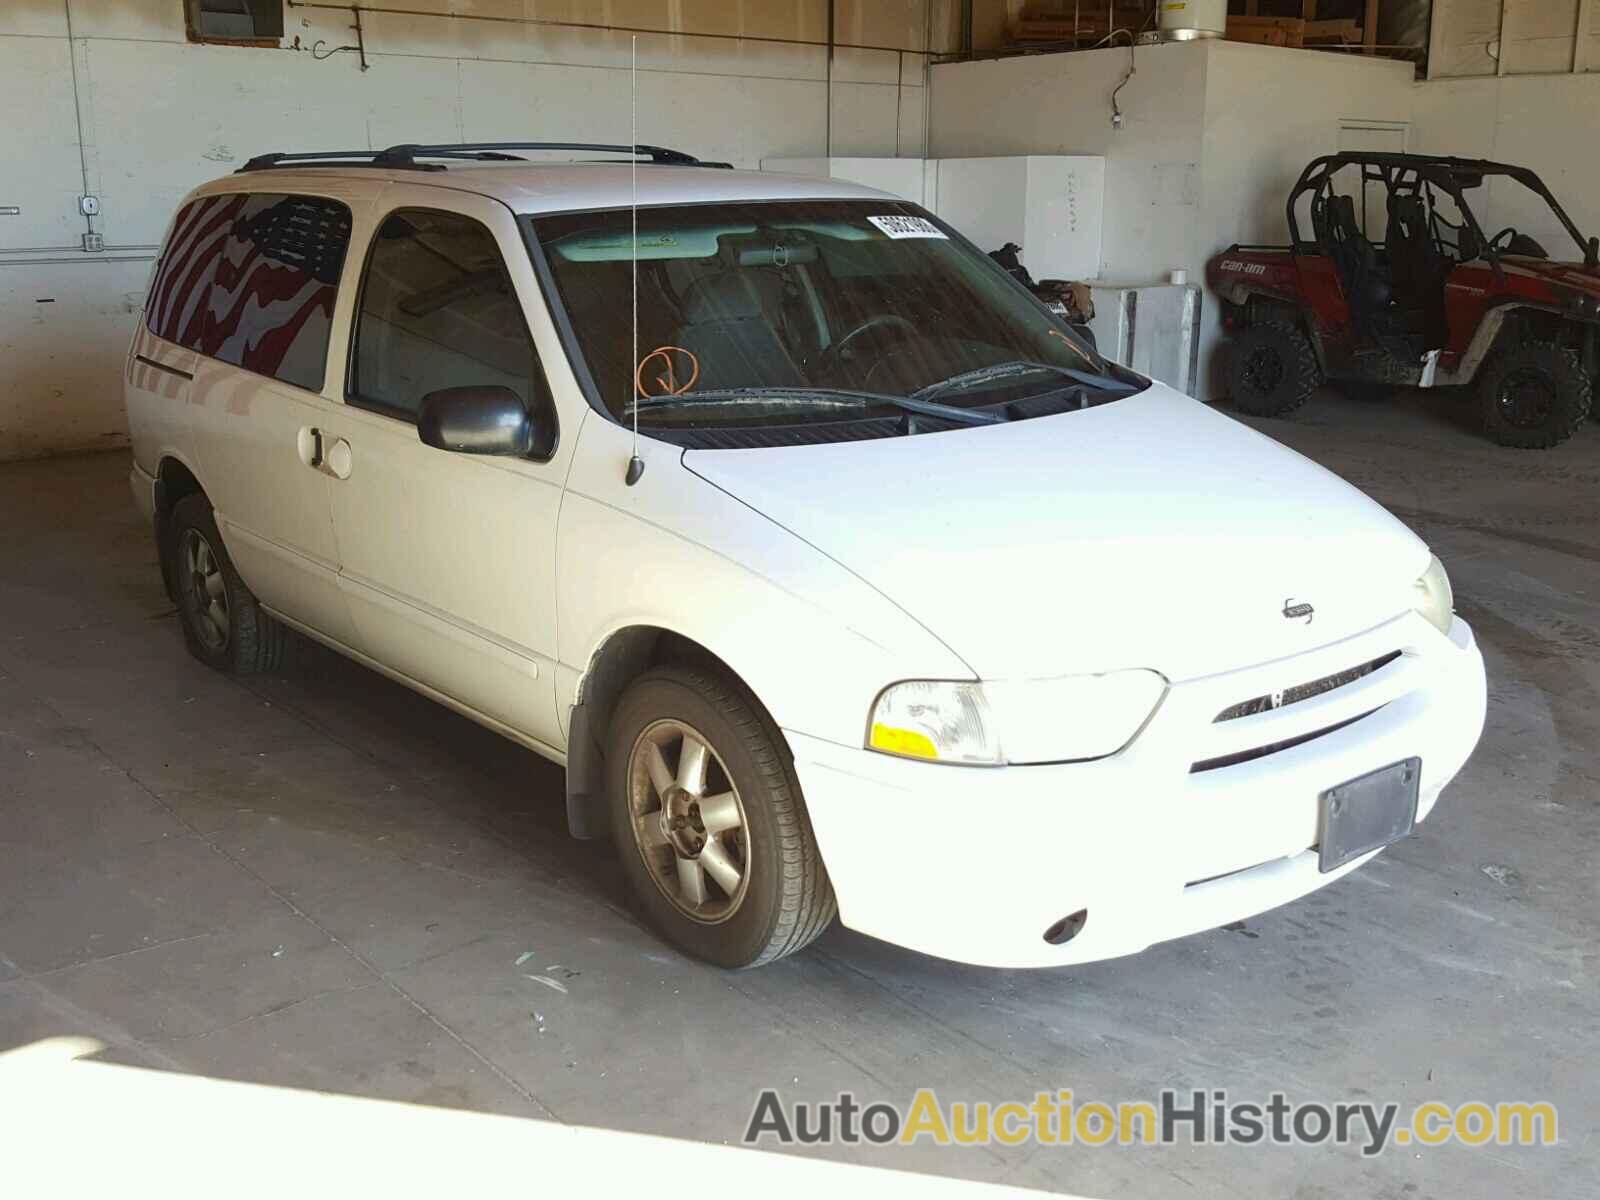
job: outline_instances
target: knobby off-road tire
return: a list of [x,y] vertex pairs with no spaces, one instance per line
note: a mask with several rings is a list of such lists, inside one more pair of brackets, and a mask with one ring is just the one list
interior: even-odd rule
[[1269,417],[1282,416],[1302,406],[1321,383],[1321,371],[1311,344],[1300,329],[1284,322],[1266,321],[1253,324],[1232,341],[1228,374],[1231,400],[1236,409],[1249,415]]
[[758,966],[802,949],[828,928],[838,908],[816,844],[792,761],[777,729],[736,686],[712,671],[686,665],[654,668],[630,684],[617,706],[607,735],[606,780],[614,839],[629,883],[647,920],[663,937],[691,955],[730,969]]
[[186,645],[195,658],[215,669],[234,675],[276,670],[281,664],[289,631],[263,611],[234,568],[217,527],[211,506],[204,494],[194,493],[177,502],[169,522],[162,545],[163,566],[172,582]]
[[1478,383],[1479,408],[1485,431],[1495,442],[1508,447],[1536,449],[1550,448],[1569,438],[1588,416],[1596,383],[1585,372],[1577,351],[1548,342],[1524,341],[1496,353],[1483,367]]

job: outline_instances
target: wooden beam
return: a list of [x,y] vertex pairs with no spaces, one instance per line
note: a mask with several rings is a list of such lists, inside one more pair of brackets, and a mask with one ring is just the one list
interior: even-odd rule
[[1271,17],[1229,16],[1225,36],[1227,40],[1279,46],[1302,47],[1304,43],[1305,21],[1297,17]]
[[1447,8],[1449,0],[1435,0],[1429,25],[1426,70],[1426,79],[1430,81],[1444,76],[1442,66],[1445,53],[1445,27],[1448,17]]
[[1230,16],[1227,22],[1249,29],[1260,29],[1273,28],[1292,31],[1298,34],[1305,30],[1305,22],[1299,17],[1260,16],[1256,17],[1242,16]]
[[1302,0],[1302,11],[1301,16],[1303,20],[1310,22],[1317,19],[1317,6],[1318,0]]
[[1348,45],[1359,44],[1362,40],[1362,33],[1355,18],[1346,18],[1304,22],[1304,39],[1307,45],[1317,42],[1336,42]]
[[1374,54],[1378,39],[1378,16],[1380,0],[1366,0],[1365,12],[1362,28],[1364,53],[1369,55]]

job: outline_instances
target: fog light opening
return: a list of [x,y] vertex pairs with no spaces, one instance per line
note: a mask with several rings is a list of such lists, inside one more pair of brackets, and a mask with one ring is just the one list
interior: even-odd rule
[[1087,909],[1082,909],[1065,917],[1048,927],[1042,938],[1051,945],[1063,945],[1069,942],[1080,933],[1087,921]]

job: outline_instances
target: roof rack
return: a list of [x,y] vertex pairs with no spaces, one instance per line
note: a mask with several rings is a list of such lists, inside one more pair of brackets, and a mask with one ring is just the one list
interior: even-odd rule
[[727,162],[704,162],[684,152],[661,146],[554,142],[505,142],[501,143],[401,144],[381,150],[269,153],[252,157],[235,173],[241,173],[296,166],[339,165],[434,171],[447,169],[441,162],[427,160],[526,161],[518,151],[577,151],[615,153],[646,159],[652,164],[731,168]]

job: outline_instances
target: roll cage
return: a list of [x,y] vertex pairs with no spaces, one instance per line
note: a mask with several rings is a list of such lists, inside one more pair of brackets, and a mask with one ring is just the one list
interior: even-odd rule
[[[1454,201],[1480,254],[1499,272],[1499,253],[1483,230],[1465,193],[1481,186],[1487,177],[1502,176],[1517,181],[1544,200],[1586,258],[1592,257],[1592,246],[1536,172],[1527,168],[1490,161],[1441,156],[1363,152],[1345,152],[1312,159],[1289,194],[1285,211],[1294,253],[1317,253],[1326,246],[1328,239],[1322,225],[1335,175],[1348,165],[1361,168],[1363,207],[1366,203],[1365,183],[1381,183],[1389,196],[1413,196],[1426,199],[1426,187],[1438,188]],[[1295,210],[1300,199],[1311,195],[1312,238],[1305,238]],[[1430,225],[1436,218],[1429,204]]]

